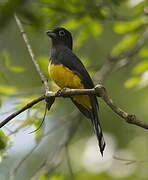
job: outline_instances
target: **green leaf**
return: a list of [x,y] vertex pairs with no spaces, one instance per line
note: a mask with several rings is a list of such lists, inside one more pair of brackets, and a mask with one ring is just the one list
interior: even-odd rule
[[80,48],[82,45],[88,38],[90,34],[89,35],[88,29],[84,28],[86,29],[81,30],[83,29],[80,30],[76,37],[75,42],[75,48]]
[[138,37],[138,34],[133,33],[128,35],[127,35],[124,37],[123,38],[120,42],[119,40],[119,43],[113,48],[112,53],[114,55],[116,55],[128,49],[133,45],[135,45],[133,44],[137,41]]
[[[139,3],[135,5],[132,9],[133,9],[133,15],[138,15],[136,14],[140,15],[138,14],[143,14],[143,11],[146,6],[146,1],[148,0],[143,1],[145,0],[141,1],[139,1]],[[137,2],[138,2],[138,1],[137,0]]]
[[3,51],[1,57],[2,55],[2,61],[5,66],[8,67],[10,66],[10,56],[8,52],[8,51],[5,50]]
[[25,71],[25,68],[20,66],[10,66],[9,69],[10,70],[17,73],[20,73]]
[[[37,131],[35,131],[34,135],[35,135],[35,139],[37,143],[41,140],[43,134],[43,129],[42,129],[42,126],[40,127],[40,126],[42,122],[42,119],[40,119],[41,120],[35,121],[33,123],[34,126],[35,126],[35,130],[37,129]],[[38,129],[40,127],[40,129]],[[44,123],[44,122],[43,123]],[[42,124],[43,125],[43,124]]]
[[148,48],[145,47],[141,49],[138,54],[140,55],[138,56],[144,57],[148,57]]
[[70,30],[73,30],[77,28],[81,25],[81,21],[79,20],[73,19],[71,20],[72,19],[69,20],[64,23],[64,27]]
[[8,82],[8,80],[5,75],[6,74],[1,71],[0,74],[0,82]]
[[8,142],[8,138],[7,137],[1,129],[0,131],[0,151],[5,150],[7,146]]
[[15,66],[11,64],[10,59],[10,55],[5,49],[2,53],[2,59],[3,63],[7,69],[13,72],[20,73],[20,72],[24,72],[25,70],[25,68],[20,66]]
[[91,28],[92,26],[91,31],[92,29],[92,34],[93,36],[97,36],[101,34],[102,32],[102,28],[101,24],[95,22],[91,22],[90,25]]
[[83,21],[84,24],[83,29],[87,28],[85,29],[87,29],[89,34],[95,36],[96,36],[102,33],[102,28],[101,24],[97,21],[93,19],[88,16],[87,16],[84,18],[83,19],[84,23]]
[[89,17],[84,17],[82,21],[83,25],[76,37],[75,43],[75,47],[77,48],[81,47],[84,42],[91,36],[95,36],[93,37],[100,35],[102,32],[102,28],[101,24],[100,24],[94,20],[93,20]]
[[131,88],[137,85],[138,85],[141,80],[141,78],[139,77],[131,77],[133,78],[129,78],[125,83],[125,87],[127,88]]
[[61,175],[57,176],[52,176],[50,179],[44,174],[40,176],[39,180],[64,180],[65,179],[64,176],[59,176]]
[[139,17],[136,19],[132,21],[125,22],[119,23],[114,25],[114,31],[117,33],[121,34],[130,32],[135,30],[141,26],[142,25],[146,23],[146,18],[144,16],[140,16],[142,17]]
[[7,94],[7,95],[16,93],[17,91],[18,93],[18,89],[15,87],[7,85],[0,85],[0,94]]
[[49,179],[51,180],[64,180],[65,179],[64,176],[54,176]]
[[134,67],[133,72],[135,74],[139,74],[147,70],[148,70],[148,60],[145,60],[141,62],[136,66]]

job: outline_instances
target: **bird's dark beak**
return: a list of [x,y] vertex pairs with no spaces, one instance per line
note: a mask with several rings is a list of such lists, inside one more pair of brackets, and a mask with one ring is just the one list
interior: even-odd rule
[[52,38],[56,37],[56,33],[55,33],[51,30],[50,30],[46,32],[48,36]]

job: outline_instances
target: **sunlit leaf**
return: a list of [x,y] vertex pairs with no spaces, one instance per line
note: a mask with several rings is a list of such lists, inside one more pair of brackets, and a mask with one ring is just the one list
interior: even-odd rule
[[10,144],[10,138],[7,136],[5,134],[3,130],[0,130],[0,164],[2,160],[7,157],[7,152],[5,151],[9,148]]
[[92,28],[92,34],[95,36],[100,35],[102,32],[102,28],[101,24],[97,23],[93,23],[93,25],[91,22]]
[[88,33],[88,29],[84,28],[86,29],[84,29],[80,31],[79,32],[77,35],[76,39],[75,40],[75,47],[77,48],[81,47],[83,43],[87,40],[90,34]]
[[81,21],[74,19],[71,20],[71,19],[67,21],[66,21],[63,26],[68,29],[71,30],[78,28],[81,24]]
[[137,40],[138,39],[138,35],[136,34],[129,34],[131,35],[127,35],[124,37],[123,38],[120,42],[119,40],[119,43],[113,48],[112,53],[114,55],[116,55],[128,49],[133,45],[134,45],[134,44]]
[[16,87],[7,85],[0,85],[0,94],[8,94],[6,95],[17,93],[18,91],[18,89]]
[[138,17],[138,18],[132,21],[125,22],[119,23],[114,25],[114,31],[117,33],[121,33],[119,34],[126,33],[132,31],[136,29],[140,26],[146,23],[146,19],[143,15],[142,17]]
[[133,72],[134,74],[138,74],[143,72],[147,70],[148,70],[148,60],[145,60],[141,62],[136,66],[134,67]]
[[138,56],[144,57],[148,57],[148,48],[145,47],[141,49],[138,54],[140,55]]
[[10,66],[10,56],[8,52],[8,51],[5,50],[3,51],[1,57],[2,55],[2,61],[5,66],[8,67]]
[[102,28],[101,24],[97,21],[93,19],[88,16],[84,17],[86,18],[83,18],[82,22],[84,23],[84,27],[82,28],[87,28],[88,32],[91,34],[89,35],[94,35],[95,36],[101,34],[102,30]]
[[6,67],[7,69],[13,72],[20,73],[25,71],[25,68],[21,66],[16,66],[11,64],[10,55],[8,52],[9,51],[4,50],[2,53],[2,59],[3,63]]
[[125,87],[128,88],[133,88],[131,87],[135,86],[140,82],[141,78],[139,77],[131,77],[133,78],[129,78],[125,83]]
[[[36,142],[39,142],[41,139],[43,134],[43,127],[45,125],[41,124],[42,123],[43,117],[40,120],[37,121],[35,121],[33,123],[34,126],[35,126],[35,130],[36,130],[34,133]],[[44,115],[44,114],[43,114]],[[43,122],[44,123],[44,122]],[[41,125],[42,125],[42,126]],[[41,126],[41,127],[40,126]],[[39,127],[40,127],[40,128]],[[38,128],[39,128],[39,129]],[[37,130],[36,129],[37,129]]]
[[10,70],[17,73],[24,72],[25,70],[25,68],[20,66],[12,66],[8,68],[10,69],[8,70]]
[[54,176],[49,179],[51,180],[64,180],[65,179],[64,176]]
[[8,80],[3,72],[1,70],[0,75],[0,82],[7,82]]
[[7,147],[8,139],[7,137],[1,129],[0,132],[0,151],[5,149]]
[[145,0],[141,0],[140,2],[140,0],[138,1],[132,0],[138,3],[132,8],[133,10],[133,14],[135,15],[139,14],[143,14],[143,11],[146,5],[146,1]]
[[89,37],[93,36],[97,36],[101,34],[102,32],[102,25],[98,22],[92,19],[88,16],[85,16],[87,17],[81,19],[81,24],[79,32],[76,34],[75,45],[76,48],[78,48],[82,46]]

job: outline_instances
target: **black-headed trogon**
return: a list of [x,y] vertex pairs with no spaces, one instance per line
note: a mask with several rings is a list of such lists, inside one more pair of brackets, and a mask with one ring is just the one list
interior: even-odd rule
[[[86,89],[94,88],[94,85],[92,80],[90,76],[82,63],[78,57],[73,53],[72,49],[73,43],[72,36],[70,32],[64,28],[60,27],[50,31],[47,31],[47,35],[51,38],[52,42],[50,61],[48,69],[48,71],[53,81],[61,88],[66,88],[81,89],[88,88]],[[76,96],[72,96],[71,99],[72,101],[77,107],[87,118],[91,119],[93,125],[96,133],[100,149],[101,154],[103,155],[103,152],[105,147],[105,143],[102,132],[98,116],[98,104],[97,99],[95,95],[80,95]]]

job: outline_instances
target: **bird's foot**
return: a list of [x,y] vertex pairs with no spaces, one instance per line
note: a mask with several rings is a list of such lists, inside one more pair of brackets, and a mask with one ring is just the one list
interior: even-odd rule
[[65,95],[64,96],[64,92],[68,89],[70,88],[65,87],[63,88],[58,90],[56,94],[58,96],[68,97]]

